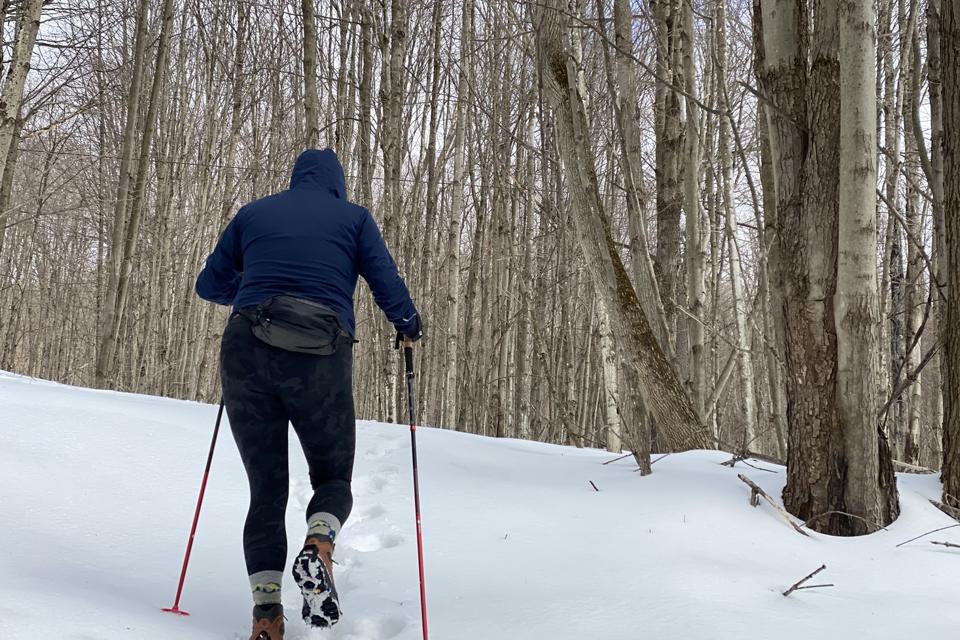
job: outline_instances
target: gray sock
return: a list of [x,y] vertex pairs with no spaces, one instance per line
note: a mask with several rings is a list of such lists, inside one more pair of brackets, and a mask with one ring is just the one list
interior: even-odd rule
[[261,571],[249,576],[252,594],[255,604],[263,606],[281,603],[281,597],[282,571]]
[[326,536],[333,543],[341,528],[341,524],[338,518],[331,514],[323,512],[319,512],[309,516],[307,519],[308,527],[307,536]]

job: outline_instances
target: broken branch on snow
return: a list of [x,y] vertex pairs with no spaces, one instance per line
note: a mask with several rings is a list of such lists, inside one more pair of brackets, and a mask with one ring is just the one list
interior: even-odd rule
[[898,548],[907,544],[934,533],[941,531],[958,527],[960,527],[960,524],[953,524],[955,525],[950,525],[929,531],[925,533],[915,537],[903,542],[896,545]]
[[824,564],[800,580],[795,583],[786,591],[781,594],[786,597],[795,591],[805,589],[832,587],[836,585],[832,584],[823,584],[804,586],[804,584],[818,574],[826,569],[826,565]]
[[950,543],[952,542],[931,541],[931,544],[938,545],[950,548],[956,548],[960,549],[960,544]]
[[755,507],[759,505],[759,497],[763,497],[782,517],[793,529],[802,535],[809,537],[809,534],[798,526],[784,508],[775,501],[761,488],[743,474],[738,474],[738,478],[751,488],[750,504]]

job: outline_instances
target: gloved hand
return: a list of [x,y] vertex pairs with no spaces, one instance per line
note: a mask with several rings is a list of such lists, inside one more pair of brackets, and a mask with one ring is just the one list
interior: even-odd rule
[[412,328],[407,328],[403,331],[398,330],[395,342],[395,347],[397,350],[406,338],[413,342],[420,340],[423,336],[423,332],[419,316],[415,316],[414,320],[414,324]]

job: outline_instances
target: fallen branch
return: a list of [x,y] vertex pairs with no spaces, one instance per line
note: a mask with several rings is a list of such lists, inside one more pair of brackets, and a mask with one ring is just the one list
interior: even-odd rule
[[933,533],[953,528],[960,527],[960,524],[954,524],[932,530],[903,542],[896,545],[897,548],[927,536]]
[[826,569],[826,565],[824,564],[800,580],[795,583],[786,591],[781,594],[786,597],[795,591],[805,589],[821,588],[826,587],[832,587],[836,585],[832,584],[825,584],[801,586],[818,574]]
[[949,542],[931,541],[931,544],[944,546],[945,547],[952,548],[956,548],[960,549],[960,544],[951,543]]
[[792,518],[786,511],[786,510],[775,501],[762,489],[751,480],[742,474],[738,474],[738,478],[751,488],[750,504],[755,507],[759,505],[759,497],[763,497],[782,517],[794,530],[804,536],[809,537],[809,534],[802,529]]
[[591,480],[589,482],[590,484],[596,492],[598,492],[600,491],[596,484]]

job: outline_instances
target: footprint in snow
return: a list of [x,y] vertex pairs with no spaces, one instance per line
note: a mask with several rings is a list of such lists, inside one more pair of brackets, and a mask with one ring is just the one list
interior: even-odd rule
[[400,470],[398,466],[391,464],[383,464],[378,467],[377,472],[378,475],[386,477],[387,476],[394,476],[399,474]]
[[294,503],[300,510],[304,510],[308,507],[309,503],[313,496],[313,489],[309,482],[294,477],[291,482],[291,492]]
[[347,524],[357,524],[382,518],[386,513],[386,509],[379,504],[374,504],[363,509],[351,516],[351,517]]
[[374,617],[345,618],[334,630],[333,637],[339,640],[386,640],[399,636],[410,624],[404,616],[388,614]]
[[352,535],[345,539],[342,544],[358,552],[367,553],[390,548],[396,547],[402,544],[404,540],[403,536],[395,533],[371,533],[369,534],[358,534]]
[[380,476],[362,476],[354,479],[352,484],[355,493],[361,496],[369,496],[381,493],[388,482],[387,478]]

